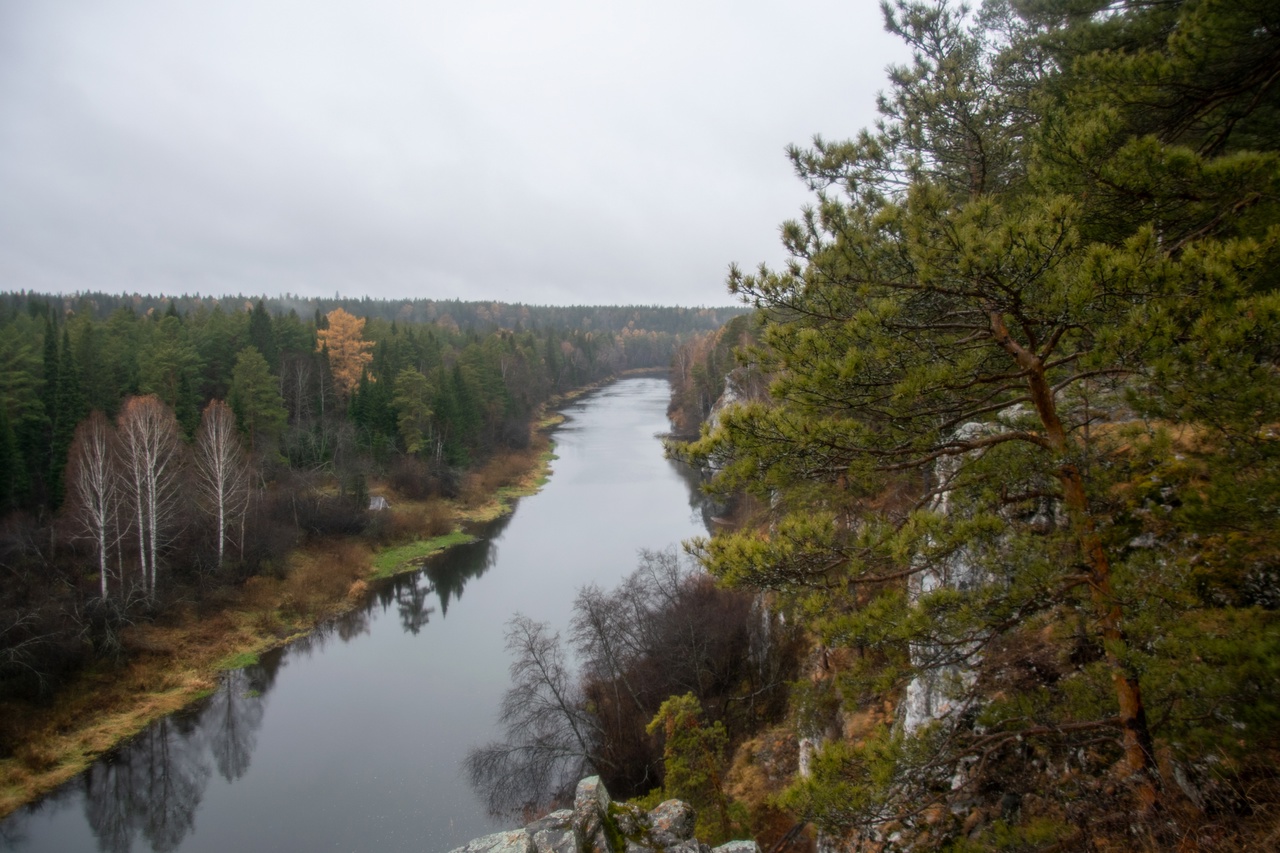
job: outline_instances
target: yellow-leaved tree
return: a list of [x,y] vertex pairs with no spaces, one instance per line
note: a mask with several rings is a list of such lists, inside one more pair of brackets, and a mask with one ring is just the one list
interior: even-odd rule
[[329,327],[317,330],[317,350],[327,350],[333,377],[339,393],[344,398],[348,398],[360,379],[365,368],[371,361],[373,343],[362,338],[365,319],[353,315],[340,307],[326,314]]

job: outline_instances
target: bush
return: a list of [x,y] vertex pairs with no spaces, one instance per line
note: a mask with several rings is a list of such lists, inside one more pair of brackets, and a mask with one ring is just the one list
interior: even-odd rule
[[292,508],[298,529],[308,536],[354,536],[363,533],[368,522],[367,493],[364,506],[360,506],[349,496],[331,496],[311,492],[293,497]]
[[456,498],[459,492],[459,478],[457,473],[445,465],[428,462],[420,458],[412,456],[399,456],[392,461],[388,475],[388,482],[398,495],[411,500],[423,500],[434,497]]

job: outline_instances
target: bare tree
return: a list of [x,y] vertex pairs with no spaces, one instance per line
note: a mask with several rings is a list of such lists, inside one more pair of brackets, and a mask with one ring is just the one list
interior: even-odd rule
[[101,411],[96,410],[76,428],[70,453],[67,478],[72,510],[86,537],[94,542],[98,560],[101,599],[108,598],[109,554],[117,539],[116,516],[119,498],[119,480],[116,466],[115,435],[110,423]]
[[466,761],[472,784],[495,814],[507,815],[546,807],[571,794],[573,784],[588,771],[601,774],[611,790],[630,794],[650,791],[661,777],[663,757],[645,728],[669,697],[692,693],[710,716],[736,735],[751,731],[764,719],[776,719],[794,667],[791,636],[755,606],[751,594],[721,588],[694,563],[672,549],[660,551],[642,550],[636,570],[611,592],[594,585],[579,590],[569,633],[581,672],[569,674],[558,635],[550,634],[546,625],[518,615],[507,625],[507,648],[513,654],[512,684],[502,703],[503,740],[471,751]]
[[500,815],[534,810],[570,795],[577,780],[589,770],[598,770],[599,733],[597,720],[586,710],[580,689],[567,669],[558,634],[549,634],[547,625],[519,614],[507,623],[506,646],[515,657],[510,667],[512,685],[503,698],[501,717],[506,739],[470,751],[465,762],[474,788],[484,794],[491,813]]
[[175,520],[177,507],[178,469],[181,461],[179,427],[172,410],[154,395],[126,399],[118,421],[119,449],[125,489],[132,506],[138,541],[140,568],[148,595],[155,596],[157,555]]
[[[314,364],[311,355],[292,354],[283,361],[280,378],[281,394],[288,408],[290,423],[296,426],[304,423],[311,414],[312,399],[315,394],[313,387]],[[321,383],[320,393],[323,394],[323,383]]]
[[218,566],[223,565],[229,528],[239,527],[238,541],[242,548],[245,515],[249,496],[249,467],[236,427],[235,415],[224,401],[214,400],[205,408],[196,438],[194,457],[197,491],[202,507],[216,519],[218,543]]

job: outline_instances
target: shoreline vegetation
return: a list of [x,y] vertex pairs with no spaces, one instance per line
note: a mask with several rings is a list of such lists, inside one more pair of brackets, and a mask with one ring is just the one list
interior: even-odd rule
[[[426,557],[478,538],[464,531],[466,526],[489,522],[513,511],[516,499],[535,494],[548,482],[555,454],[550,432],[566,419],[557,409],[620,378],[665,374],[665,370],[635,369],[563,394],[544,404],[527,450],[502,452],[466,474],[462,495],[456,499],[402,500],[382,482],[371,491],[390,497],[393,528],[405,533],[384,547],[360,537],[334,537],[292,550],[281,578],[254,577],[222,596],[216,606],[190,604],[149,623],[135,624],[125,635],[131,658],[122,665],[97,664],[81,672],[48,706],[31,708],[14,725],[26,734],[14,755],[0,760],[0,820],[55,790],[104,755],[154,722],[214,692],[222,673],[254,664],[262,653],[294,642],[362,602],[372,582],[419,569]],[[443,527],[450,532],[426,535]]]

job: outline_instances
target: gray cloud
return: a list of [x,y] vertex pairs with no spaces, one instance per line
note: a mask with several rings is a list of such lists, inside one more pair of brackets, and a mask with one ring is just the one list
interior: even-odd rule
[[863,2],[620,2],[483,0],[467,4],[384,0],[221,0],[215,4],[174,0],[0,0],[0,289],[356,294],[560,303],[617,302],[724,305],[726,265],[781,261],[776,227],[807,199],[782,153],[786,143],[849,135],[871,123],[885,65],[904,53],[881,28],[877,5]]

